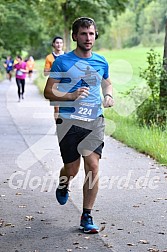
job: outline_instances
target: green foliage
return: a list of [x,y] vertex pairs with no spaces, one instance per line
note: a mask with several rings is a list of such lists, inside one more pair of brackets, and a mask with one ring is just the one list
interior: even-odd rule
[[37,9],[36,2],[32,1],[25,1],[21,0],[15,1],[11,1],[7,0],[9,1],[2,2],[0,6],[0,14],[0,19],[1,23],[0,30],[0,42],[3,47],[5,52],[10,50],[10,54],[16,55],[18,53],[30,47],[37,47],[40,41],[42,29],[42,22],[39,14]]
[[142,70],[141,69],[140,76],[144,79],[145,79],[148,86],[150,88],[151,94],[147,100],[145,100],[143,104],[138,107],[137,112],[138,120],[140,124],[152,125],[153,124],[157,125],[162,126],[166,125],[166,121],[164,115],[167,111],[162,110],[160,106],[160,84],[162,79],[167,78],[167,74],[163,67],[162,62],[160,55],[155,52],[155,51],[151,49],[147,54],[148,54],[147,59],[148,65],[146,69]]
[[28,51],[28,54],[32,54],[36,58],[44,57],[50,52],[52,39],[56,34],[64,37],[66,51],[71,50],[71,25],[75,18],[82,16],[89,16],[96,20],[99,33],[99,38],[96,42],[95,49],[105,48],[109,49],[131,47],[141,44],[150,47],[163,44],[165,18],[167,10],[166,0],[82,0],[84,1],[76,0],[71,1],[69,0],[25,0],[1,0],[0,7],[0,57],[5,56],[8,54],[12,54],[14,56],[24,50]]
[[[112,25],[110,29],[111,39],[113,47],[117,48],[121,48],[125,47],[125,45],[130,44],[133,39],[136,35],[135,26],[135,14],[131,12],[128,10],[126,10],[125,13],[123,13],[116,18],[113,18],[112,21]],[[136,40],[135,43],[137,42]],[[134,44],[133,45],[134,47]]]
[[163,4],[161,4],[160,0],[156,0],[158,1],[152,1],[148,6],[143,9],[140,15],[139,25],[141,26],[144,33],[153,33],[158,34],[164,27],[164,19],[167,9],[167,5],[163,6]]
[[151,89],[152,93],[151,96],[152,100],[156,102],[156,101],[159,97],[159,85],[162,73],[163,70],[161,60],[162,62],[160,55],[156,53],[152,48],[147,54],[148,55],[147,57],[148,67],[144,70],[142,71],[141,69],[140,76],[145,79],[146,79],[148,85]]
[[128,48],[136,46],[140,44],[140,40],[139,36],[136,32],[132,34],[123,42],[123,48]]
[[158,33],[159,34],[153,33],[152,34],[148,32],[147,34],[146,32],[141,36],[140,43],[145,47],[150,47],[151,44],[151,47],[155,47],[163,44],[164,42],[164,32]]
[[112,15],[109,27],[110,31],[111,31],[108,37],[108,43],[110,40],[112,44],[112,48],[120,48],[136,46],[136,45],[141,44],[148,47],[153,47],[162,45],[164,40],[164,33],[165,18],[167,14],[167,7],[166,0],[150,0],[146,1],[140,0],[129,0],[125,11],[117,16],[116,18]]
[[114,14],[115,15],[125,10],[125,4],[129,0],[114,0],[116,1],[108,0],[82,0],[84,1],[76,0],[71,1],[69,0],[57,0],[59,1],[51,0],[49,1],[45,0],[41,1],[40,9],[42,13],[44,13],[43,19],[44,18],[47,29],[47,34],[52,38],[55,34],[64,35],[65,44],[65,48],[67,51],[70,50],[71,39],[71,26],[74,20],[79,17],[83,16],[87,16],[92,18],[96,21],[99,32],[99,34],[103,34],[105,31],[106,24],[109,23],[109,14],[112,9]]

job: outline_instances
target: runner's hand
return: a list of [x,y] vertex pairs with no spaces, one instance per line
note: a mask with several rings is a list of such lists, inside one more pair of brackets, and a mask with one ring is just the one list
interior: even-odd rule
[[82,87],[80,88],[79,88],[74,92],[73,93],[74,100],[86,98],[89,94],[89,88],[87,87]]
[[107,95],[107,97],[106,95],[103,101],[103,104],[104,108],[112,107],[114,105],[114,101],[113,98]]

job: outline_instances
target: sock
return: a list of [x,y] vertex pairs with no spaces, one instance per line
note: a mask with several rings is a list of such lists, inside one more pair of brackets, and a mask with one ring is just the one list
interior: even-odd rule
[[89,209],[83,208],[83,212],[82,215],[87,214],[91,214],[91,209]]

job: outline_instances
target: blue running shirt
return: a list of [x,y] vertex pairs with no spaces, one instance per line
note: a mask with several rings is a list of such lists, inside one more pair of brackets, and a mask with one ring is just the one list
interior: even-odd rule
[[60,102],[59,112],[62,117],[70,119],[77,119],[86,121],[90,121],[95,119],[102,114],[102,110],[101,105],[102,101],[101,96],[101,85],[102,79],[106,79],[109,77],[108,68],[108,64],[104,57],[99,55],[93,52],[91,58],[80,58],[75,55],[73,51],[70,52],[59,56],[54,62],[51,69],[50,77],[61,81],[58,85],[58,90],[62,92],[67,92],[71,93],[75,91],[79,88],[83,86],[89,87],[89,95],[82,99],[78,99],[75,101],[64,101]]

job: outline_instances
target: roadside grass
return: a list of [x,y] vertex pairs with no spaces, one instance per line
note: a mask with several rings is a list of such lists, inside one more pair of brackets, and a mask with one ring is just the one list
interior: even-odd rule
[[0,68],[0,81],[4,80],[6,77],[6,75],[5,70],[1,70]]
[[[104,109],[104,113],[106,120],[106,134],[109,135],[142,153],[146,154],[153,158],[163,165],[167,165],[167,144],[166,146],[167,138],[167,129],[162,131],[161,129],[153,126],[149,128],[145,127],[140,127],[136,122],[134,114],[127,117],[122,116],[118,114],[112,109]],[[150,48],[136,47],[134,48],[118,50],[102,50],[97,52],[104,56],[109,63],[110,67],[110,74],[114,89],[119,95],[123,95],[135,87],[139,85],[144,82],[139,78],[140,68],[145,68],[147,64],[146,60],[147,58],[147,54],[150,50]],[[44,60],[36,61],[36,68],[38,71],[38,77],[35,82],[39,89],[42,94],[43,92],[47,78],[43,74]],[[161,55],[163,54],[163,47],[152,48]]]
[[4,80],[3,79],[3,77],[1,73],[0,74],[0,81]]
[[[136,86],[137,86],[144,82],[139,76],[140,68],[144,69],[147,65],[147,54],[150,50],[152,48],[140,47],[142,46],[139,47],[127,48],[119,50],[104,50],[98,51],[98,53],[104,56],[108,62],[109,64],[110,72],[110,76],[112,81],[113,87],[116,90],[120,93],[125,93]],[[157,47],[152,49],[154,50],[161,55],[163,55],[163,47]]]
[[38,88],[41,94],[43,94],[44,89],[46,82],[47,78],[48,77],[44,76],[43,72],[44,66],[44,59],[39,59],[41,60],[37,60],[35,63],[35,68],[37,71],[37,78],[34,80],[36,81],[34,81]]
[[140,127],[136,122],[134,116],[127,117],[123,117],[119,115],[114,111],[111,109],[105,109],[104,111],[104,115],[106,119],[106,135],[107,135],[111,136],[120,141],[124,143],[128,146],[134,148],[140,152],[148,155],[156,160],[163,165],[167,165],[167,143],[166,145],[167,139],[167,127],[165,130],[161,130],[160,128],[153,126],[149,128],[145,126],[146,127]]

